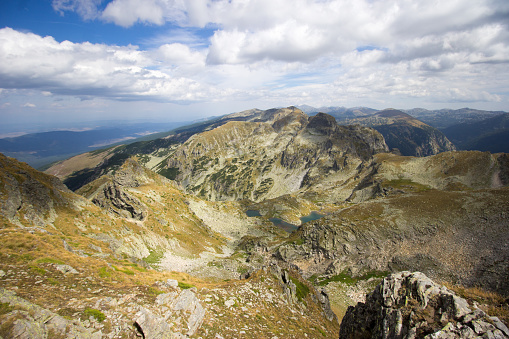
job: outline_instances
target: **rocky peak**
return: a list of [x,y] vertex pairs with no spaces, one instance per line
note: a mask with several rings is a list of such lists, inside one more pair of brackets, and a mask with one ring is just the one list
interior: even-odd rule
[[141,165],[134,159],[130,158],[125,162],[122,166],[115,174],[113,178],[114,182],[120,186],[129,187],[138,187],[149,182],[150,180],[146,173],[147,169]]
[[339,339],[354,338],[425,338],[429,339],[436,338],[509,338],[509,330],[498,318],[489,316],[481,310],[470,306],[466,300],[459,297],[445,287],[437,284],[420,272],[400,272],[388,276],[376,287],[374,291],[366,296],[366,302],[349,307],[341,323]]
[[323,113],[318,113],[318,114],[310,118],[307,127],[310,130],[316,131],[321,134],[329,135],[336,129],[337,123],[334,117],[330,115]]

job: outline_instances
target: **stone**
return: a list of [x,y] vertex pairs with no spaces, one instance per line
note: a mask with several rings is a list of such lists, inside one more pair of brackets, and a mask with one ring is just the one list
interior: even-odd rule
[[143,336],[144,338],[159,339],[169,339],[174,338],[174,334],[170,326],[165,319],[157,316],[145,308],[142,308],[135,316],[135,325],[138,330]]
[[174,288],[178,288],[178,281],[173,279],[169,279],[166,281],[166,285],[169,287]]
[[79,272],[71,266],[70,265],[60,264],[54,264],[55,268],[59,271],[65,274],[69,273],[74,274],[78,274]]
[[[466,300],[457,296],[446,288],[435,283],[421,272],[401,272],[389,275],[376,287],[374,291],[367,295],[365,303],[359,303],[354,307],[349,307],[341,323],[339,337],[346,339],[361,337],[378,338],[398,338],[405,339],[416,338],[419,331],[425,330],[428,334],[423,338],[430,339],[452,339],[481,337],[486,338],[509,338],[503,331],[504,326],[501,322],[491,319],[482,311],[477,309],[471,310]],[[501,324],[499,328],[489,323]]]
[[499,329],[505,335],[509,337],[509,330],[507,326],[503,323],[502,323],[498,317],[490,317],[490,318],[497,329]]
[[95,331],[85,328],[79,321],[75,320],[71,321],[59,315],[37,305],[31,303],[24,299],[19,297],[12,291],[0,287],[0,303],[8,303],[14,310],[3,315],[3,322],[8,323],[10,319],[13,323],[11,328],[4,329],[9,338],[25,338],[29,339],[34,338],[48,338],[50,334],[54,337],[98,339],[102,338],[102,331]]

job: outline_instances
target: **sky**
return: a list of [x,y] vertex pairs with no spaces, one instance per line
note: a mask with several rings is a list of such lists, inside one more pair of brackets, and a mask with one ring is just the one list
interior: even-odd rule
[[188,121],[255,108],[264,109],[294,105],[394,108],[407,109],[417,107],[429,109],[470,107],[480,109],[509,111],[509,1],[503,0],[130,0],[1,0],[0,5],[0,125],[15,131],[34,125],[61,125],[105,119]]

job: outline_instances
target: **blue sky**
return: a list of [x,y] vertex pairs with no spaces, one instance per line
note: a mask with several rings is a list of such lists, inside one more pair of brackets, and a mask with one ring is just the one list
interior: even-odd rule
[[0,114],[3,130],[17,130],[107,119],[186,121],[248,109],[306,104],[314,106],[366,106],[381,109],[389,107],[402,108],[424,107],[429,109],[469,107],[492,110],[509,110],[509,3],[505,0],[453,0],[447,1],[407,0],[118,0],[7,0],[0,2]]

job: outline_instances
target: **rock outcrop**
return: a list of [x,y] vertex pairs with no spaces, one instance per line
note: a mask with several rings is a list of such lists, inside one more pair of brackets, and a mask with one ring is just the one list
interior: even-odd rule
[[186,289],[179,293],[175,291],[158,295],[156,299],[156,303],[160,308],[166,310],[160,315],[155,314],[146,308],[142,308],[135,316],[135,326],[144,338],[187,338],[195,334],[202,323],[206,312],[196,295],[194,290]]
[[355,307],[350,306],[340,325],[339,339],[370,338],[402,339],[421,338],[431,339],[478,338],[509,338],[509,330],[497,317],[490,317],[480,309],[470,306],[466,300],[457,296],[446,288],[435,283],[423,274],[419,272],[401,272],[387,276],[377,287],[373,292],[367,295],[365,303],[358,303]]
[[0,314],[0,333],[4,334],[8,333],[10,338],[28,339],[39,338],[51,338],[62,337],[60,338],[99,339],[103,337],[101,331],[94,331],[85,327],[77,320],[72,321],[19,297],[13,292],[0,287],[0,305],[2,305],[2,311]]
[[43,227],[49,224],[54,220],[57,208],[64,206],[74,207],[80,203],[79,199],[74,198],[70,196],[70,190],[55,177],[39,172],[35,170],[26,164],[0,154],[0,201],[0,215],[13,222],[19,225],[26,222],[34,226]]

